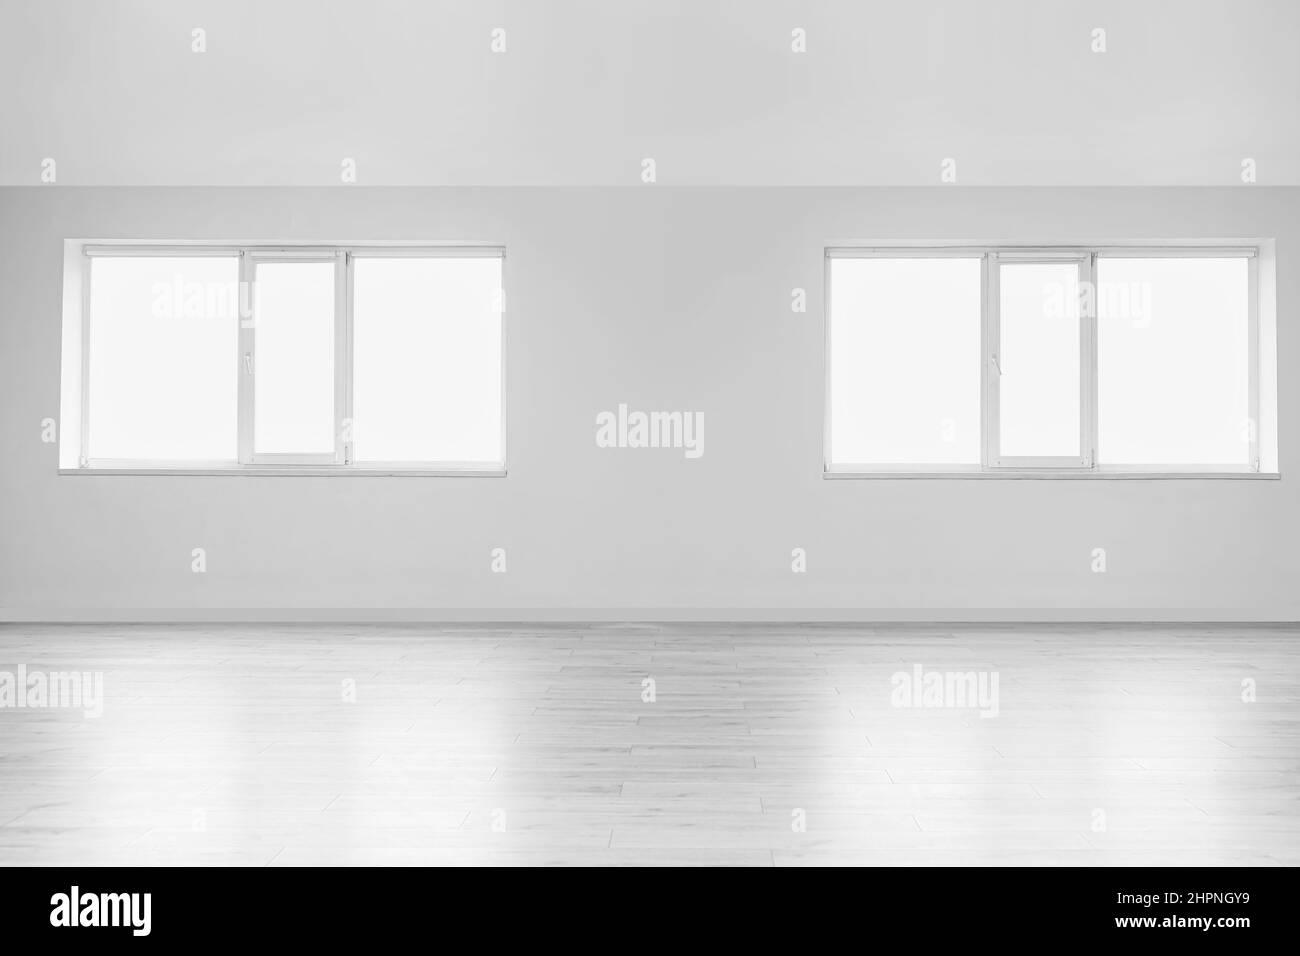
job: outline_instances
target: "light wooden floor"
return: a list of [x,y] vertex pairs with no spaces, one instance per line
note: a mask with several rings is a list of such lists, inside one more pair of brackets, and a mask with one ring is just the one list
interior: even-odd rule
[[[0,669],[103,671],[105,703],[98,720],[70,710],[0,709],[0,864],[894,864],[1300,864],[1300,633],[1295,628],[1100,626],[910,627],[727,625],[478,627],[382,626],[6,626],[0,627]],[[999,714],[985,719],[974,709],[892,707],[891,674],[924,670],[997,672]],[[1242,701],[1245,679],[1255,681],[1257,701]],[[642,701],[646,677],[654,679],[654,702]],[[342,700],[346,680],[355,681],[355,703]]]

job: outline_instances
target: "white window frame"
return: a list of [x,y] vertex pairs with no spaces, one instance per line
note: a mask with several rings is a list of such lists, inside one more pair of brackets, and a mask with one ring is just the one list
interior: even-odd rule
[[[1234,244],[1167,244],[1079,243],[1037,246],[1000,244],[827,246],[824,251],[824,295],[825,381],[823,477],[834,478],[1278,478],[1276,470],[1261,470],[1261,400],[1263,379],[1259,285],[1260,243]],[[1239,465],[1191,464],[1108,465],[1097,461],[1098,434],[1097,295],[1087,296],[1080,310],[1080,455],[1049,457],[1003,456],[1000,451],[1000,264],[1077,262],[1081,288],[1095,288],[1098,260],[1105,258],[1244,258],[1248,260],[1248,384],[1249,416],[1255,424],[1245,460]],[[832,384],[831,379],[831,267],[833,260],[851,258],[981,258],[981,461],[977,464],[942,465],[905,463],[867,464],[835,462],[831,445]]]
[[983,463],[986,468],[995,470],[1092,469],[1096,445],[1096,313],[1081,307],[1079,312],[1080,356],[1079,381],[1079,454],[1075,456],[1004,456],[1000,448],[1001,426],[1000,412],[1001,358],[1001,267],[1005,264],[1025,265],[1074,263],[1078,271],[1077,277],[1080,289],[1093,278],[1095,256],[1084,250],[1042,249],[990,251],[983,256],[985,301],[982,311],[984,354],[984,379],[986,395],[981,418],[984,443]]
[[351,364],[347,346],[350,335],[350,321],[347,303],[347,276],[346,253],[337,249],[301,247],[286,247],[275,249],[253,249],[242,252],[240,258],[241,288],[255,289],[258,267],[262,265],[292,263],[319,263],[332,265],[334,269],[334,398],[333,421],[334,449],[327,453],[257,453],[256,448],[255,417],[257,378],[257,317],[255,300],[249,303],[251,315],[240,319],[239,420],[239,460],[241,465],[285,466],[292,465],[346,465],[350,457],[342,426],[351,416],[350,393]]
[[[65,368],[80,366],[80,378],[73,391],[64,385],[65,395],[75,395],[75,401],[64,403],[78,414],[74,429],[62,428],[78,436],[79,450],[75,462],[61,462],[60,474],[325,476],[330,475],[454,477],[504,477],[506,473],[506,384],[505,247],[498,244],[359,243],[309,243],[191,242],[138,244],[107,241],[68,241],[80,256],[76,295],[79,315],[74,347],[80,351],[69,367],[65,351]],[[254,435],[256,388],[256,306],[250,293],[246,313],[239,316],[238,349],[233,357],[238,384],[238,449],[235,461],[174,461],[143,459],[91,459],[89,455],[90,427],[91,260],[96,257],[238,257],[239,294],[252,289],[258,265],[283,262],[330,262],[335,266],[334,365],[335,446],[333,452],[316,454],[255,452]],[[500,408],[501,461],[497,462],[417,461],[355,463],[353,444],[341,426],[353,416],[353,263],[357,256],[426,258],[449,257],[500,259],[502,276]],[[65,309],[65,338],[69,338],[68,317]]]

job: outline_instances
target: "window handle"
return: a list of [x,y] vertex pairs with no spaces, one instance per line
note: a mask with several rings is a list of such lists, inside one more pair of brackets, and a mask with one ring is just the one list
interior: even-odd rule
[[251,375],[253,372],[253,359],[251,353],[245,353],[243,357],[245,369],[246,373]]
[[997,371],[998,375],[1002,376],[1003,373],[998,355],[995,353],[991,355],[992,362]]

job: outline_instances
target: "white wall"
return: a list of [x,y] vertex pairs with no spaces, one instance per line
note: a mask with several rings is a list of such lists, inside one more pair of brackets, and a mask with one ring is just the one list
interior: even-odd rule
[[[1293,479],[1300,429],[1294,410],[1300,355],[1295,309],[1300,291],[1300,188],[1239,188],[461,189],[336,187],[298,189],[0,188],[0,438],[9,453],[0,472],[0,615],[9,619],[201,617],[762,618],[1300,619],[1300,498]],[[1276,238],[1281,480],[1079,481],[948,480],[828,481],[821,478],[823,392],[822,247],[865,240],[1064,241]],[[389,238],[490,240],[508,247],[508,478],[485,479],[58,476],[56,447],[40,443],[41,419],[58,416],[63,239],[72,237],[356,240]],[[696,461],[670,450],[597,449],[594,416],[621,401],[637,408],[700,411],[706,416],[705,455]],[[790,289],[808,288],[808,314],[790,313]],[[508,549],[509,573],[489,572],[493,547]],[[790,573],[792,547],[808,550],[808,574]],[[1108,549],[1108,573],[1089,570],[1094,546]],[[207,549],[207,574],[189,570],[193,547]]]
[[[642,157],[655,157],[661,185],[938,185],[944,158],[955,158],[959,183],[974,185],[1239,185],[1243,158],[1254,159],[1259,185],[1300,185],[1300,56],[1300,5],[1293,0],[814,0],[389,0],[364,4],[348,0],[61,0],[6,4],[0,24],[0,131],[0,185],[37,185],[50,158],[62,185],[327,185],[339,183],[343,157],[355,159],[359,183],[368,185],[541,186],[637,185]],[[490,51],[495,28],[507,30],[506,53]],[[205,53],[193,53],[192,31],[206,29]],[[792,29],[805,30],[806,51],[792,51]],[[1105,52],[1096,52],[1098,30],[1105,30]]]

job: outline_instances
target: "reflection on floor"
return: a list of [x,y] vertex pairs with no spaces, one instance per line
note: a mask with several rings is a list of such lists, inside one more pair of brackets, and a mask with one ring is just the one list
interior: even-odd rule
[[5,864],[986,864],[1139,865],[1300,864],[1300,628],[1248,626],[895,626],[704,625],[373,626],[0,626],[0,863]]

